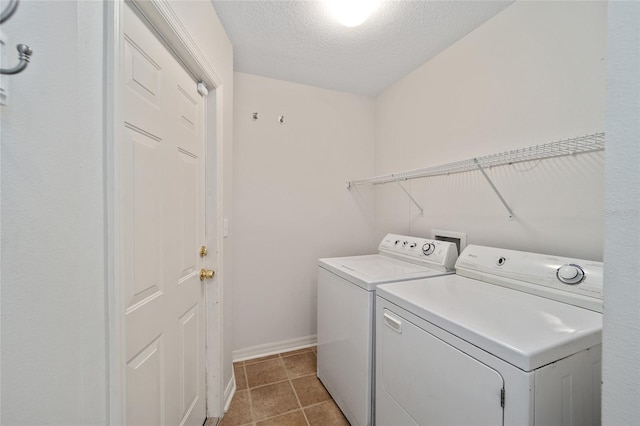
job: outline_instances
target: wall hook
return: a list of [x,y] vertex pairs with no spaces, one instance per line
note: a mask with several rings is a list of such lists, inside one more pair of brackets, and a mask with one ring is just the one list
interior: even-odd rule
[[285,117],[286,116],[282,115],[278,117],[278,121],[280,124],[284,124],[285,122]]
[[[8,69],[0,69],[0,74],[9,75],[17,74],[23,71],[27,66],[33,51],[30,47],[24,44],[18,44],[17,48],[19,55],[19,63],[15,67]],[[0,24],[1,24],[8,20],[15,12],[18,6],[19,0],[10,0],[8,6],[0,14]]]
[[252,115],[252,117],[254,121],[258,120],[259,117],[258,112],[253,112]]
[[32,56],[33,50],[29,46],[22,44],[18,44],[17,48],[19,55],[19,63],[15,67],[8,69],[0,69],[0,74],[9,75],[17,74],[23,71],[27,66],[30,60],[31,54]]
[[0,24],[4,23],[7,20],[14,14],[17,8],[19,0],[10,0],[9,4],[8,5],[5,9],[0,15]]

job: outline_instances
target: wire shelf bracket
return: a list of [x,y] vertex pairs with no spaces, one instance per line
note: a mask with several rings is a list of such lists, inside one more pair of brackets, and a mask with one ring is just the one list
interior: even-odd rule
[[496,194],[509,213],[509,220],[514,220],[514,215],[512,210],[499,191],[482,166],[479,162],[477,158],[474,158],[473,160],[485,179]]
[[424,210],[411,194],[407,191],[405,187],[397,180],[396,182],[401,189],[420,211],[420,216],[424,216]]
[[440,165],[377,176],[371,178],[346,182],[348,190],[357,185],[370,186],[396,182],[403,191],[418,208],[422,217],[424,210],[404,187],[400,183],[400,181],[466,172],[475,170],[479,170],[509,213],[509,219],[513,220],[515,216],[512,210],[486,172],[485,168],[503,165],[509,165],[522,162],[600,151],[605,149],[605,136],[602,132],[587,135],[504,152]]

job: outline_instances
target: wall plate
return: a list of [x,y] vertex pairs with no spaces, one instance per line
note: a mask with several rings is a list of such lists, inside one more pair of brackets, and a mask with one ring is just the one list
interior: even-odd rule
[[460,255],[465,248],[467,244],[467,235],[468,234],[454,231],[441,230],[437,230],[433,229],[431,233],[431,238],[434,240],[446,241],[455,243],[458,249],[458,255]]

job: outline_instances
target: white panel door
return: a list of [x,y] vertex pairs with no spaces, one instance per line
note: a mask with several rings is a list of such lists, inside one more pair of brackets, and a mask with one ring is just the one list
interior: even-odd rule
[[205,264],[198,251],[205,240],[204,165],[204,100],[196,91],[197,84],[132,10],[127,5],[124,9],[124,139],[121,151],[123,196],[125,216],[124,252],[121,257],[124,263],[126,296],[126,368],[127,420],[129,425],[202,425],[206,417],[205,388],[205,336],[204,287],[198,275]]

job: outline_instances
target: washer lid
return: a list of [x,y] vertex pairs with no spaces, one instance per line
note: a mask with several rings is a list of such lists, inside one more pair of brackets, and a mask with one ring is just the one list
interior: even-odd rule
[[375,290],[378,284],[417,279],[448,274],[452,272],[445,272],[424,266],[403,261],[381,254],[370,255],[319,259],[319,266],[330,271],[355,284],[369,291]]
[[545,298],[455,275],[451,275],[427,280],[419,280],[403,283],[382,285],[377,288],[377,295],[384,298],[406,310],[525,371],[530,371],[601,343],[602,314]]

